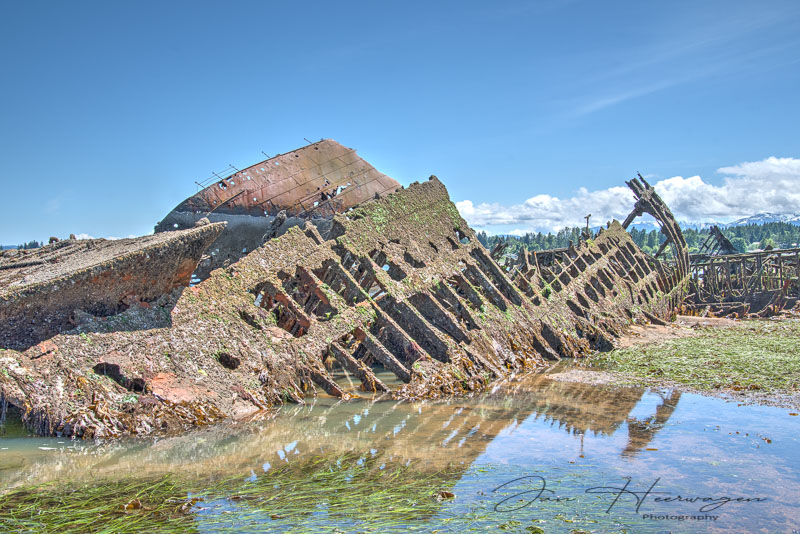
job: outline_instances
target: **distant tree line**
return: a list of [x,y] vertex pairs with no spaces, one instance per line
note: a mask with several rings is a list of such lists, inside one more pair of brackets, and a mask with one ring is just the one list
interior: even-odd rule
[[[763,249],[769,246],[776,248],[792,248],[800,246],[800,227],[784,222],[772,222],[759,225],[751,225],[739,226],[723,229],[723,233],[740,252]],[[477,233],[478,240],[487,248],[492,249],[501,239],[508,242],[506,253],[515,253],[523,247],[535,251],[567,247],[570,242],[577,243],[584,229],[576,227],[562,229],[555,233],[527,233],[521,236],[489,236],[483,230]],[[630,233],[634,242],[644,251],[649,254],[655,254],[665,238],[660,231],[631,228]],[[683,229],[683,234],[691,253],[697,252],[709,235],[709,230]]]
[[582,228],[574,228],[565,228],[554,234],[552,233],[543,234],[542,232],[534,233],[527,233],[521,236],[489,236],[483,231],[478,232],[477,236],[479,240],[486,248],[491,249],[501,240],[508,241],[507,253],[514,253],[522,247],[535,251],[546,250],[568,247],[569,240],[576,244],[581,234]]
[[19,250],[23,250],[39,248],[43,246],[43,243],[34,240],[18,245],[9,246],[7,245],[2,245],[1,248],[4,249],[15,248]]

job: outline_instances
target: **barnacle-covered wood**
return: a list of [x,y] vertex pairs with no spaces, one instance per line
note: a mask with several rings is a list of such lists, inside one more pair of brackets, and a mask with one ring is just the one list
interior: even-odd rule
[[[363,392],[386,392],[397,398],[430,398],[479,390],[516,373],[542,368],[547,361],[610,348],[629,322],[668,321],[673,306],[683,297],[685,285],[685,244],[676,225],[668,228],[677,252],[672,265],[655,260],[641,252],[616,220],[597,236],[560,251],[521,255],[515,264],[501,267],[480,244],[437,179],[432,178],[334,217],[327,241],[312,225],[291,228],[284,236],[272,239],[230,267],[213,271],[207,280],[182,292],[174,303],[165,303],[170,322],[148,330],[127,331],[116,323],[91,324],[84,335],[60,335],[25,352],[4,351],[0,358],[8,372],[0,376],[0,390],[8,402],[24,409],[26,422],[39,433],[86,436],[111,436],[204,424],[226,417],[245,417],[284,402],[304,402],[305,398],[322,392],[347,399],[358,393],[332,371],[345,368]],[[636,181],[637,208],[651,213],[664,224],[675,222],[650,187]],[[380,371],[387,370],[397,379],[389,382]],[[163,313],[151,306],[147,313]]]

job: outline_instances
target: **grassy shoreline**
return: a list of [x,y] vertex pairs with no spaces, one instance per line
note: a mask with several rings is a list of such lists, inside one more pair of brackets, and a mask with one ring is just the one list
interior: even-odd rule
[[726,325],[704,326],[695,327],[695,335],[658,341],[593,355],[584,362],[591,369],[600,369],[618,374],[623,382],[633,382],[645,385],[677,385],[692,390],[726,395],[763,404],[796,405],[800,396],[800,320],[745,320]]

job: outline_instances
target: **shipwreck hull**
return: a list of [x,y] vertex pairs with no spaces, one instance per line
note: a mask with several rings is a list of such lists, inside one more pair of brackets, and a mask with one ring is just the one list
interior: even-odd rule
[[708,238],[701,245],[698,252],[690,255],[690,274],[689,295],[681,307],[681,313],[689,315],[763,318],[781,314],[792,315],[800,306],[800,248],[769,250],[740,254],[717,226],[710,226]]
[[[427,398],[477,391],[514,374],[544,367],[548,361],[609,349],[630,322],[666,321],[686,292],[686,246],[669,212],[648,185],[635,179],[630,185],[638,199],[635,213],[648,212],[661,221],[674,245],[672,263],[657,261],[638,249],[620,223],[614,221],[601,233],[552,256],[548,267],[537,265],[537,258],[524,255],[519,265],[501,267],[479,243],[438,180],[434,178],[334,216],[327,241],[313,225],[291,228],[285,235],[269,241],[230,267],[214,271],[208,279],[184,291],[172,310],[169,328],[54,337],[50,342],[57,349],[44,355],[37,346],[25,352],[5,351],[0,357],[12,372],[0,377],[0,390],[6,400],[24,409],[27,423],[38,432],[83,436],[113,436],[206,424],[227,417],[246,417],[286,401],[299,402],[320,390],[346,399],[359,393],[333,377],[332,369],[345,369],[363,392],[383,392],[396,398]],[[45,376],[57,371],[64,385],[62,398],[41,387]],[[376,369],[390,370],[398,379],[388,384],[378,378]]]
[[192,227],[200,218],[207,218],[212,222],[227,222],[227,228],[210,248],[210,252],[199,265],[195,274],[198,279],[206,279],[213,269],[230,265],[262,244],[265,235],[269,238],[281,235],[290,227],[302,224],[307,221],[315,225],[323,236],[328,236],[334,214],[345,212],[368,200],[386,195],[401,188],[400,183],[381,173],[357,155],[355,150],[343,146],[333,140],[327,139],[268,159],[224,177],[215,176],[210,185],[205,181],[203,189],[179,204],[156,225],[155,231],[160,232]]
[[96,316],[110,316],[127,308],[131,300],[146,302],[156,300],[176,287],[189,285],[190,277],[205,250],[220,234],[225,225],[217,224],[179,232],[130,239],[112,240],[101,239],[60,241],[31,251],[6,251],[0,258],[0,347],[22,349],[75,327],[74,314],[77,310]]
[[693,315],[729,316],[734,317],[767,317],[782,314],[790,314],[800,306],[800,249],[794,248],[739,254],[692,254],[691,259],[690,293],[682,307],[682,313]]
[[[620,317],[624,313],[631,320],[638,320],[632,314],[632,307],[651,321],[659,322],[668,321],[673,311],[684,301],[690,281],[688,248],[679,226],[670,210],[640,174],[637,179],[626,182],[636,198],[634,209],[621,225],[615,221],[609,224],[607,230],[600,230],[595,237],[585,234],[580,247],[570,246],[563,249],[532,252],[523,249],[516,260],[504,263],[504,269],[518,287],[522,288],[537,302],[536,296],[530,291],[538,287],[546,293],[561,292],[565,287],[569,287],[567,305],[575,315],[603,323],[597,312],[606,306],[600,302],[598,295],[619,302],[618,293],[624,287],[630,300],[613,310],[612,316]],[[666,239],[654,257],[644,253],[635,244],[625,230],[635,219],[647,213],[655,219]],[[497,261],[503,253],[504,244],[500,243],[490,254]],[[671,250],[670,259],[665,261],[658,259],[667,249]],[[600,270],[589,268],[595,261],[602,259]],[[600,249],[600,256],[593,252],[592,245]],[[578,278],[587,283],[581,288]],[[590,310],[590,315],[584,314],[581,310]],[[610,315],[605,311],[599,315]]]

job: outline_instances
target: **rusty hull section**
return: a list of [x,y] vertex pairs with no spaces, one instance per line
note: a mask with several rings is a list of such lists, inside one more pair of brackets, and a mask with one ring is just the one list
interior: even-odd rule
[[[641,252],[616,220],[603,232],[548,258],[524,255],[518,264],[506,270],[482,247],[435,176],[426,181],[334,216],[327,241],[313,225],[295,226],[226,269],[215,270],[208,279],[184,291],[169,312],[169,325],[133,332],[106,324],[85,329],[85,335],[61,335],[23,352],[0,352],[7,375],[0,375],[1,399],[23,409],[26,424],[38,433],[98,437],[181,429],[229,418],[251,417],[284,402],[301,402],[321,391],[345,399],[364,394],[385,394],[406,400],[473,392],[518,373],[543,368],[547,361],[609,348],[630,322],[666,321],[685,293],[688,258],[679,228],[651,188],[637,179],[629,184],[639,200],[636,211],[653,213],[670,233],[676,254],[671,263],[657,261]],[[58,395],[48,386],[55,375],[62,386]]]
[[382,196],[399,188],[400,184],[377,170],[358,156],[355,150],[328,139],[265,160],[233,174],[210,185],[177,206],[174,211],[194,212],[205,214],[212,212],[231,214],[244,214],[259,217],[266,215],[276,215],[285,210],[287,215],[308,218],[315,216],[329,218],[378,195]]
[[381,173],[357,155],[355,150],[343,146],[333,140],[327,139],[268,159],[215,181],[181,203],[156,225],[155,231],[159,232],[191,227],[200,219],[206,217],[213,222],[224,221],[229,225],[199,266],[196,276],[205,280],[213,269],[230,265],[262,244],[263,240],[283,234],[289,227],[309,221],[316,225],[323,236],[327,237],[334,214],[345,212],[368,200],[381,197],[400,189],[400,183]]

